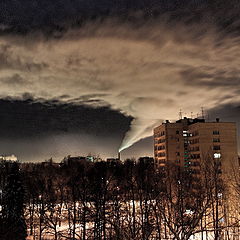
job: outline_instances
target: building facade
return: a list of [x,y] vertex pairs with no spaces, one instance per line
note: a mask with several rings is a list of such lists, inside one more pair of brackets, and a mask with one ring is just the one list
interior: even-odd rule
[[230,171],[238,166],[237,141],[236,124],[231,122],[220,122],[218,118],[215,122],[207,122],[203,119],[196,119],[184,118],[172,123],[167,121],[154,129],[154,153],[155,165],[158,167],[164,167],[167,162],[171,162],[187,168],[191,168],[195,173],[198,173],[202,162],[210,158],[214,159],[218,159],[221,165],[221,169],[226,172]]

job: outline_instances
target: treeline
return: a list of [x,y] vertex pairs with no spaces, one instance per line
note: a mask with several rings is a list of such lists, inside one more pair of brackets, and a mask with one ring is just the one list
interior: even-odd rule
[[[11,232],[23,231],[22,238],[0,238],[4,239],[25,239],[24,232],[28,234],[29,239],[85,239],[108,239],[125,240],[169,239],[186,240],[193,236],[199,239],[239,239],[239,186],[237,181],[225,182],[221,173],[220,164],[213,159],[208,159],[200,166],[200,172],[187,167],[181,167],[177,165],[167,165],[163,168],[156,169],[151,161],[141,161],[127,160],[123,163],[119,162],[98,162],[94,163],[86,161],[65,161],[60,164],[52,163],[36,163],[20,164],[20,171],[16,170],[17,163],[13,163],[15,167],[15,173],[7,174],[1,179],[7,179],[5,183],[1,182],[5,192],[16,192],[8,197],[3,194],[1,204],[3,209],[11,209],[10,205],[11,199],[17,196],[18,200],[18,206],[11,210],[21,222],[15,220],[15,227],[11,224],[12,228]],[[9,218],[6,211],[1,211],[1,220]],[[10,176],[16,179],[9,190]],[[2,229],[0,234],[7,234]],[[8,171],[12,171],[10,166]]]

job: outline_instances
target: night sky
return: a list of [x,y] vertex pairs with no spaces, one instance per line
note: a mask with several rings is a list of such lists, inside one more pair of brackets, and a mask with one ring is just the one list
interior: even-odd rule
[[119,149],[130,147],[123,152],[122,157],[136,157],[153,154],[152,137],[152,129],[166,119],[174,121],[178,119],[179,110],[182,109],[184,116],[197,115],[203,106],[208,119],[214,119],[219,116],[222,121],[236,121],[240,130],[240,20],[240,4],[238,0],[222,1],[204,0],[72,0],[1,0],[0,5],[0,154],[14,154],[22,161],[42,161],[51,157],[59,161],[66,155],[85,155],[90,153],[104,157],[116,157]]

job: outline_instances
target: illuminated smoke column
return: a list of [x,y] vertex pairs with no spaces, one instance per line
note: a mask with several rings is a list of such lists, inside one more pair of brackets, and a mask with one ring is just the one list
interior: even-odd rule
[[133,144],[142,139],[149,136],[149,133],[151,133],[153,128],[160,121],[142,120],[134,119],[131,125],[131,130],[128,132],[127,132],[119,149],[120,152],[132,146]]

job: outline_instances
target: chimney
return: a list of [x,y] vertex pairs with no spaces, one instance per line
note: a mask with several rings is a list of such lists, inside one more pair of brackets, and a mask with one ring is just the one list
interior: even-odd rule
[[219,122],[221,120],[218,118],[216,118],[216,122]]

